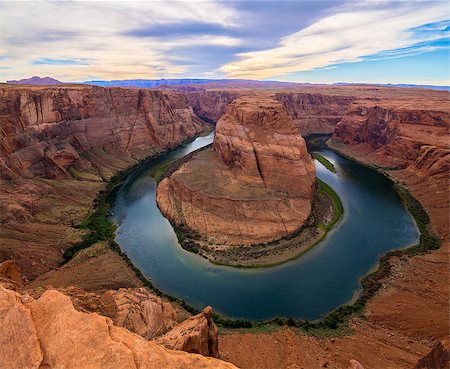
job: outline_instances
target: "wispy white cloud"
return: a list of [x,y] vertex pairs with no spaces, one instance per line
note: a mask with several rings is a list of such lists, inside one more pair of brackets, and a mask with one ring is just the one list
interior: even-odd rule
[[207,0],[202,2],[192,1],[130,1],[62,2],[50,1],[0,2],[0,23],[2,27],[0,34],[0,55],[5,56],[1,62],[2,67],[13,65],[13,69],[2,69],[0,80],[30,75],[50,75],[60,79],[76,81],[91,77],[108,79],[145,77],[152,78],[181,74],[186,70],[182,65],[175,65],[167,60],[167,51],[183,46],[210,45],[228,47],[238,45],[239,39],[223,35],[179,35],[170,39],[153,37],[146,38],[129,36],[127,33],[136,28],[155,27],[171,24],[184,23],[214,24],[224,28],[234,27],[237,15],[233,8],[221,3]]
[[[219,70],[228,76],[236,78],[252,78],[259,79],[280,76],[290,73],[312,70],[342,63],[360,61],[362,57],[377,54],[380,58],[382,52],[400,49],[409,48],[414,45],[426,42],[432,42],[442,38],[448,36],[448,27],[442,21],[450,17],[447,1],[398,1],[391,3],[383,1],[365,1],[361,3],[344,6],[334,14],[321,19],[315,23],[295,33],[281,39],[279,46],[266,50],[242,53],[238,55],[238,60],[223,65]],[[393,57],[394,53],[390,54],[385,57]],[[407,53],[411,54],[414,50],[410,49]],[[430,25],[437,22],[441,22],[434,26]],[[428,32],[434,30],[439,32]]]

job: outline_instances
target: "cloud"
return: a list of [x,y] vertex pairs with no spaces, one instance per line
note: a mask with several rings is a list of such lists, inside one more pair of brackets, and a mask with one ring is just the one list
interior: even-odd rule
[[[391,3],[383,1],[366,1],[353,5],[349,4],[344,6],[334,14],[325,17],[305,28],[288,36],[282,38],[278,46],[267,50],[239,53],[237,61],[233,61],[222,66],[219,70],[232,78],[253,78],[258,79],[269,78],[295,72],[312,70],[342,63],[361,61],[364,56],[379,54],[390,50],[410,48],[414,45],[442,39],[447,27],[442,21],[449,17],[448,10],[448,5],[446,1],[416,1],[408,2],[400,1]],[[425,31],[419,27],[428,25]],[[436,28],[437,21],[440,25]]]
[[233,8],[223,3],[207,0],[199,2],[192,1],[68,2],[45,1],[39,2],[0,2],[0,22],[2,29],[0,36],[0,55],[6,56],[9,65],[14,65],[14,70],[1,70],[0,79],[8,79],[33,75],[48,75],[67,81],[78,81],[90,78],[116,79],[121,78],[158,78],[162,76],[175,76],[186,72],[185,66],[172,64],[166,57],[168,52],[181,46],[209,45],[227,47],[236,46],[240,40],[227,35],[193,32],[171,37],[141,37],[132,34],[133,30],[154,30],[158,27],[181,29],[183,24],[191,25],[191,32],[196,27],[204,26],[207,31],[215,27],[224,29],[234,27],[237,15]]

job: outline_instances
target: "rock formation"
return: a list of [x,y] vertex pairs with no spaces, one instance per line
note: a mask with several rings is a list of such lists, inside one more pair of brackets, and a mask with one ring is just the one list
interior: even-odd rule
[[212,309],[209,305],[199,314],[186,320],[157,340],[157,342],[170,349],[181,350],[188,352],[219,358],[218,335],[218,330],[212,319]]
[[11,260],[7,260],[0,263],[0,284],[1,284],[10,289],[16,290],[23,285],[23,280],[21,276],[19,267],[18,267],[17,263]]
[[269,242],[292,233],[302,226],[310,214],[315,178],[315,168],[304,141],[281,103],[273,99],[258,95],[247,97],[241,97],[228,106],[227,112],[217,123],[213,149],[201,151],[169,177],[164,179],[158,186],[157,200],[162,213],[178,226],[185,226],[202,235],[211,243],[233,245],[246,245]]
[[59,291],[70,297],[74,306],[78,311],[87,312],[95,312],[111,318],[116,326],[123,327],[134,333],[135,333],[148,340],[161,336],[177,325],[178,321],[177,313],[174,308],[168,301],[164,301],[159,297],[150,292],[144,288],[121,288],[118,290],[111,290],[101,293],[86,292],[79,288],[73,287],[60,288]]
[[187,93],[186,97],[192,107],[194,112],[200,117],[214,123],[218,121],[225,112],[228,105],[239,96],[243,93],[238,91],[208,90],[207,91],[193,92]]
[[171,369],[180,368],[197,368],[232,369],[234,365],[215,359],[179,351],[172,351],[132,333],[125,329],[114,325],[111,319],[94,313],[88,314],[75,310],[69,297],[55,290],[48,290],[37,300],[4,288],[0,285],[0,324],[2,331],[0,338],[0,368],[25,368],[29,369],[46,367],[53,368],[150,368]]
[[431,352],[418,361],[418,362],[414,369],[448,369],[450,366],[450,345],[448,339],[439,342],[435,344]]

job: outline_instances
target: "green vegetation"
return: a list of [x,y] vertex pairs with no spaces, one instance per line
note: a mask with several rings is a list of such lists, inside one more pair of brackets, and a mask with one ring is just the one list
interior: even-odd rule
[[312,155],[314,158],[315,159],[321,163],[325,168],[334,173],[336,173],[336,169],[334,165],[327,159],[318,153],[316,152],[312,153]]
[[79,250],[84,249],[98,242],[114,240],[116,226],[108,220],[108,217],[110,206],[106,199],[107,199],[107,193],[101,190],[94,202],[94,212],[89,215],[78,227],[87,231],[82,237],[82,240],[64,252],[63,259],[63,263],[68,262]]
[[178,161],[177,159],[173,159],[164,163],[156,169],[155,170],[152,174],[152,177],[156,180],[154,181],[159,182],[164,174],[168,169],[171,165]]
[[339,197],[335,191],[327,184],[323,181],[318,178],[317,179],[318,183],[321,191],[325,192],[332,201],[335,209],[333,219],[327,224],[322,227],[326,230],[324,231],[329,231],[340,219],[344,213],[344,209],[341,201]]
[[94,174],[79,171],[74,167],[72,166],[68,168],[68,170],[72,177],[78,180],[97,181],[102,181],[102,179],[96,175]]

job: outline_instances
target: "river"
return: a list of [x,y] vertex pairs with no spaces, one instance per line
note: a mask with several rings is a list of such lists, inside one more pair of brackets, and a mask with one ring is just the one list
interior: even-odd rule
[[392,183],[384,176],[324,148],[318,152],[334,164],[338,173],[332,173],[315,160],[317,176],[331,186],[340,197],[344,207],[344,217],[322,242],[296,260],[275,267],[256,269],[241,269],[213,265],[197,255],[185,251],[178,245],[176,236],[169,222],[160,213],[155,200],[156,185],[151,173],[164,162],[178,158],[212,142],[213,137],[211,133],[153,160],[129,176],[119,191],[113,205],[113,220],[117,226],[116,239],[122,250],[153,284],[163,291],[181,298],[191,305],[201,309],[208,304],[225,316],[257,320],[280,316],[305,319],[320,318],[340,305],[349,301],[361,288],[359,281],[361,277],[374,267],[382,254],[390,250],[406,247],[418,241],[419,232],[412,218],[395,192]]

